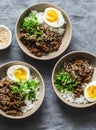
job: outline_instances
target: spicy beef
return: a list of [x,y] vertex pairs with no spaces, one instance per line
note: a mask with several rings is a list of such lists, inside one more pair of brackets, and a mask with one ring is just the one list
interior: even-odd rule
[[91,82],[94,70],[94,68],[92,67],[90,67],[90,65],[88,61],[80,58],[77,58],[71,61],[65,62],[64,65],[64,69],[65,71],[70,73],[73,78],[76,77],[77,77],[77,79],[78,85],[76,89],[75,87],[75,93],[74,91],[75,97],[79,97],[80,95],[84,94],[82,86],[83,83],[87,83]]
[[10,86],[10,81],[6,79],[2,81],[0,81],[0,109],[2,109],[6,114],[16,116],[22,116],[23,114],[22,110],[21,112],[21,107],[26,105],[24,99],[20,100],[20,95],[18,93],[14,94],[12,92]]
[[28,48],[30,52],[39,57],[40,57],[54,51],[58,50],[61,44],[62,36],[58,33],[55,32],[51,30],[50,29],[48,26],[40,25],[39,28],[43,30],[44,33],[39,37],[39,39],[35,37],[32,35],[31,35],[28,37],[26,37],[26,32],[21,32],[20,35],[20,39],[24,45]]

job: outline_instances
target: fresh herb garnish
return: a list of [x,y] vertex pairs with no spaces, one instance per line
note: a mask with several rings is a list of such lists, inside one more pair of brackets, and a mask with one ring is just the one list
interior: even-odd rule
[[37,39],[45,32],[41,29],[40,29],[38,25],[39,25],[38,20],[36,16],[36,13],[31,11],[27,17],[25,17],[22,23],[21,27],[21,31],[24,31],[28,34],[30,34],[25,37],[26,38],[31,35],[37,38]]
[[65,72],[63,68],[61,70],[60,68],[55,76],[55,81],[54,82],[55,84],[57,89],[62,93],[64,93],[66,91],[72,91],[73,93],[75,86],[76,88],[78,84],[77,80],[77,77],[73,78],[71,76],[68,72]]
[[36,98],[36,94],[39,88],[38,85],[39,85],[39,81],[36,79],[31,79],[27,81],[19,81],[14,84],[16,85],[12,84],[14,85],[10,85],[10,87],[13,93],[16,93],[20,95],[20,100],[21,100],[26,97],[24,96],[27,96],[29,100],[30,100],[34,101]]

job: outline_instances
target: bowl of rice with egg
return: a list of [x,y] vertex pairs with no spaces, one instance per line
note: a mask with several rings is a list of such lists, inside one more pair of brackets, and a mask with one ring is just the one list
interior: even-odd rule
[[68,16],[67,15],[62,9],[54,5],[47,3],[41,3],[29,7],[21,14],[16,24],[15,32],[16,36],[17,42],[19,46],[22,50],[25,53],[29,56],[36,59],[43,60],[53,59],[61,54],[66,50],[70,43],[72,35],[72,28],[71,23]]
[[21,119],[27,117],[31,115],[37,111],[41,105],[43,101],[45,93],[45,89],[44,82],[39,72],[32,66],[24,62],[17,61],[13,61],[4,64],[0,66],[0,114],[8,118],[15,119]]
[[58,61],[54,67],[52,74],[52,85],[54,90],[58,97],[65,103],[70,106],[78,108],[83,108],[91,106],[95,104],[96,102],[96,56],[88,52],[80,51],[75,51],[70,53],[69,53],[64,56]]

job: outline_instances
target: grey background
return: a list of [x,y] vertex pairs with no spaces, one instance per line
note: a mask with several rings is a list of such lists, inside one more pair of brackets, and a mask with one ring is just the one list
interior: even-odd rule
[[[76,50],[83,50],[88,51],[94,54],[96,54],[96,0],[0,0],[0,24],[3,24],[9,27],[12,32],[13,36],[12,44],[8,49],[1,51],[0,52],[0,65],[9,61],[17,60],[20,61],[24,61],[31,64],[32,65],[38,69],[43,77],[45,82],[46,90],[45,98],[43,103],[39,110],[33,115],[25,119],[19,120],[13,120],[5,118],[0,115],[0,130],[53,130],[96,130],[96,105],[92,107],[85,109],[78,109],[72,108],[62,103],[57,97],[53,90],[51,83],[51,76],[53,67],[60,57],[69,52]],[[65,10],[65,12],[69,15],[72,25],[73,29],[73,33],[72,38],[70,45],[66,51],[60,56],[59,57],[52,60],[46,61],[38,61],[34,59],[32,59],[23,53],[18,46],[16,41],[15,34],[15,25],[18,18],[24,9],[31,5],[40,2],[48,2],[56,5],[60,7]]]

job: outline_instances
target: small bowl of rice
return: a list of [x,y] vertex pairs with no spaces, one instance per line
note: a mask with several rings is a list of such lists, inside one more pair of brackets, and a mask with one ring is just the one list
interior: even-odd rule
[[[85,91],[88,86],[89,85],[96,81],[96,57],[95,55],[88,52],[82,51],[74,51],[65,55],[58,61],[54,67],[52,74],[52,85],[54,90],[56,94],[59,98],[62,101],[66,104],[73,107],[78,108],[84,108],[89,107],[95,104],[96,102],[96,88],[95,90],[96,86],[94,85],[90,87],[93,87],[94,93],[91,88],[87,91]],[[88,95],[89,97],[91,93],[91,98],[93,98],[94,95],[95,97],[93,102],[90,102],[93,100],[88,100]],[[87,97],[85,96],[87,95]]]
[[2,50],[8,48],[10,46],[12,39],[12,34],[8,27],[7,27],[4,25],[0,25],[0,50]]
[[40,4],[33,5],[27,8],[20,16],[17,21],[15,29],[15,33],[17,42],[22,51],[29,56],[35,59],[40,60],[47,60],[55,58],[60,55],[66,50],[70,43],[72,35],[72,28],[70,20],[68,16],[65,12],[65,11],[58,7],[54,5],[47,3],[38,3]]

